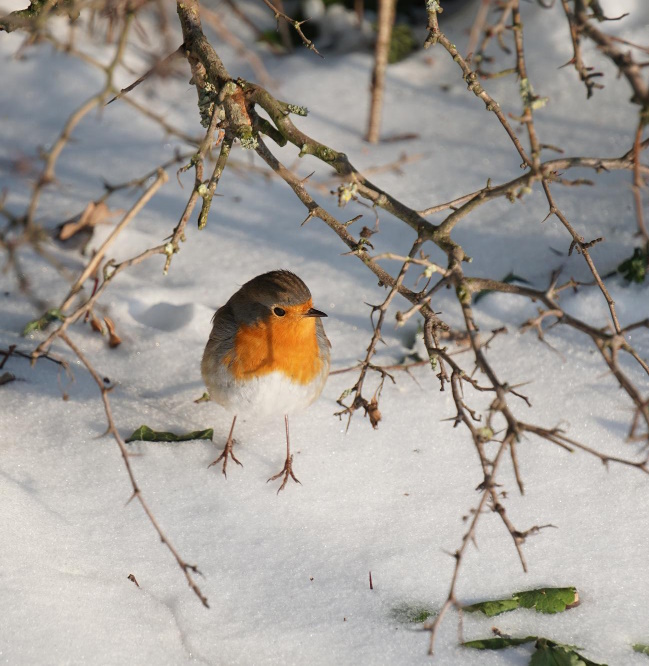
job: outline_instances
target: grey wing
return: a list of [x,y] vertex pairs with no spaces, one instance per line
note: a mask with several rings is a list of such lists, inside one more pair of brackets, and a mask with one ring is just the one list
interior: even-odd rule
[[318,318],[316,321],[316,333],[318,345],[321,353],[325,358],[327,363],[329,364],[331,343],[330,342],[326,335],[322,321]]
[[212,329],[203,356],[201,367],[203,378],[207,383],[207,378],[214,375],[217,369],[222,363],[223,357],[231,351],[234,347],[237,326],[231,305],[228,303],[218,309],[212,319]]

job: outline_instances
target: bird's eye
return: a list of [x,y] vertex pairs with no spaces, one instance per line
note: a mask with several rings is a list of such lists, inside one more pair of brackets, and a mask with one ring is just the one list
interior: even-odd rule
[[283,317],[286,313],[285,310],[279,307],[275,307],[273,310],[274,314],[279,317]]

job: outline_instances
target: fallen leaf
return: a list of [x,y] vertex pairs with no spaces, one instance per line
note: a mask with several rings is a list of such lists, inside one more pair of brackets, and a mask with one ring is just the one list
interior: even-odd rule
[[579,598],[576,588],[572,587],[564,588],[541,588],[533,590],[514,593],[511,598],[495,600],[489,600],[463,607],[465,612],[481,612],[490,617],[519,608],[534,608],[537,612],[551,614],[564,611],[579,604]]
[[530,636],[520,638],[505,636],[499,636],[495,638],[480,639],[461,643],[465,647],[482,650],[497,650],[529,643],[535,641],[535,650],[529,662],[529,666],[606,666],[608,665],[594,662],[577,653],[575,646],[561,644],[542,637]]
[[562,612],[568,608],[573,607],[579,603],[579,598],[576,590],[573,586],[566,588],[544,588],[523,592],[516,593],[515,597],[519,600],[521,607],[528,608],[534,608],[537,612],[551,614]]
[[112,349],[118,346],[123,342],[116,333],[114,322],[108,317],[104,317],[104,321],[108,330],[109,338],[109,345]]
[[537,636],[529,636],[522,638],[499,636],[499,637],[475,640],[462,643],[463,646],[475,649],[484,650],[497,650],[532,642],[537,640]]
[[60,224],[57,228],[56,238],[61,241],[67,241],[84,229],[91,229],[105,220],[117,214],[121,214],[121,210],[110,211],[109,207],[102,201],[97,202],[90,202],[81,213]]
[[519,607],[519,602],[515,597],[510,599],[505,599],[485,601],[463,607],[463,610],[470,613],[475,612],[481,612],[487,616],[492,617],[499,614],[513,610]]
[[606,664],[602,664],[591,661],[576,652],[575,646],[565,645],[543,638],[538,638],[536,645],[536,650],[530,659],[529,666],[607,666]]
[[102,335],[105,333],[104,328],[97,316],[93,312],[90,315],[90,320],[91,328]]
[[155,431],[143,424],[129,436],[125,441],[127,443],[135,441],[172,442],[188,441],[200,439],[207,439],[211,440],[213,436],[213,428],[177,435],[170,432],[165,432]]

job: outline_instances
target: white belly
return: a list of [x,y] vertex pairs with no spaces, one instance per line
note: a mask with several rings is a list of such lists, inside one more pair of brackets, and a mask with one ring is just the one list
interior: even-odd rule
[[237,414],[247,414],[251,416],[264,416],[289,414],[305,409],[319,396],[324,386],[328,373],[328,365],[323,363],[323,370],[310,384],[300,384],[293,382],[281,372],[276,371],[244,381],[235,379],[224,366],[219,364],[204,378],[211,399]]

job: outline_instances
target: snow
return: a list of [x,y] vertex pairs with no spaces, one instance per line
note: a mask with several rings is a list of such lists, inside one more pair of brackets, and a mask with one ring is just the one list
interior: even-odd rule
[[[429,664],[427,634],[399,619],[395,610],[408,604],[440,609],[448,592],[454,560],[483,476],[473,446],[462,427],[452,428],[453,400],[425,367],[386,383],[380,405],[384,417],[377,431],[358,413],[349,426],[333,417],[338,396],[357,379],[354,372],[330,376],[320,400],[290,421],[298,485],[291,482],[281,494],[266,479],[280,470],[284,455],[283,420],[237,420],[237,455],[245,467],[229,466],[227,482],[217,468],[207,469],[229,433],[230,416],[215,404],[193,402],[203,393],[199,364],[214,310],[252,276],[281,266],[300,274],[325,313],[334,370],[349,367],[363,356],[371,335],[368,306],[386,296],[373,277],[317,219],[300,228],[306,211],[285,184],[250,169],[251,157],[237,148],[219,186],[208,225],[200,234],[192,224],[166,278],[160,256],[120,274],[101,299],[124,342],[114,350],[86,326],[74,325],[70,334],[99,371],[117,386],[109,395],[119,432],[125,437],[142,424],[178,432],[214,427],[216,441],[130,444],[132,470],[160,525],[183,557],[202,571],[197,581],[211,606],[203,608],[136,501],[126,504],[132,492],[116,443],[109,436],[96,383],[61,343],[53,349],[72,362],[73,382],[52,362],[9,358],[3,370],[16,374],[16,381],[0,387],[1,476],[0,538],[0,659],[6,664]],[[523,546],[530,573],[523,573],[510,537],[495,514],[483,516],[461,570],[457,595],[466,604],[541,586],[577,586],[582,604],[552,617],[521,609],[492,619],[464,616],[464,639],[487,637],[492,626],[516,636],[533,634],[582,647],[581,653],[599,663],[644,664],[629,646],[649,640],[646,622],[649,479],[641,473],[529,438],[517,447],[526,494],[519,497],[510,466],[500,470],[508,514],[519,529],[552,523]],[[346,153],[359,169],[390,163],[402,153],[423,155],[418,161],[370,179],[416,209],[519,175],[519,157],[496,120],[464,86],[447,54],[438,47],[390,67],[382,134],[419,133],[417,141],[371,147],[362,141],[368,111],[369,54],[329,55],[324,61],[305,51],[284,59],[265,57],[278,97],[308,106],[310,115],[296,121],[306,133]],[[643,448],[624,441],[633,411],[588,339],[558,326],[546,336],[556,352],[517,328],[537,310],[524,299],[490,294],[475,307],[482,330],[509,327],[490,347],[489,360],[501,378],[522,388],[533,404],[511,403],[520,419],[549,427],[561,424],[571,437],[607,454],[633,459]],[[2,77],[0,162],[8,209],[18,214],[29,200],[39,145],[51,144],[69,113],[103,84],[95,69],[42,44],[11,60],[22,40],[15,32],[0,39]],[[567,154],[619,156],[631,146],[636,114],[627,86],[590,48],[585,54],[605,71],[605,87],[588,103],[572,68],[556,69],[571,57],[561,12],[523,3],[531,81],[537,93],[551,100],[536,116],[542,142],[563,146]],[[43,196],[36,219],[50,229],[102,194],[102,179],[117,183],[141,175],[186,147],[119,101],[83,119],[57,165],[58,185]],[[468,274],[500,278],[512,271],[542,289],[556,267],[580,280],[589,275],[580,256],[566,256],[570,238],[556,221],[544,219],[548,205],[538,187],[520,203],[492,202],[462,221],[453,235],[474,259]],[[635,225],[628,172],[594,173],[574,171],[567,176],[593,178],[597,188],[553,188],[564,213],[586,238],[607,237],[591,254],[603,275],[632,253]],[[158,243],[172,231],[189,195],[193,174],[182,175],[183,190],[173,176],[108,252],[117,262]],[[191,135],[200,133],[194,92],[186,76],[145,83],[134,93]],[[44,335],[19,336],[24,324],[43,313],[22,296],[10,270],[1,274],[0,346],[31,350]],[[526,664],[530,647],[490,653],[459,648],[457,614],[452,610],[440,627],[434,664]],[[20,250],[33,291],[52,307],[63,301],[68,283],[43,258]],[[606,280],[623,324],[649,316],[647,285],[628,286],[617,277]],[[607,306],[595,288],[561,298],[567,310],[597,326],[606,323]],[[632,17],[604,28],[641,42],[649,10],[640,0],[604,4]],[[415,339],[415,322],[396,330],[389,318],[378,360],[399,363]],[[382,211],[379,234],[371,237],[377,251],[407,252],[414,236]],[[373,213],[355,203],[338,210],[335,199],[313,186],[314,197],[344,221],[363,213],[361,224],[373,225]],[[485,85],[507,112],[519,112],[515,84],[498,78]],[[435,307],[451,325],[461,321],[452,293],[442,293]],[[118,69],[119,85],[127,85],[148,66],[137,52],[128,57],[134,73]],[[227,46],[218,49],[233,75],[251,76],[247,67]],[[308,156],[294,166],[303,177],[318,168],[314,181],[323,183],[329,173]],[[471,10],[441,21],[458,43]],[[76,273],[82,266],[81,257],[50,245],[50,251]],[[631,338],[644,359],[649,355],[649,334],[638,329]],[[79,36],[80,43],[105,62],[112,52]],[[137,195],[128,192],[111,198],[111,207],[127,209]],[[26,174],[7,167],[20,153],[33,162]],[[648,378],[630,365],[624,367],[647,396]],[[295,164],[296,150],[271,148],[287,165]],[[112,228],[102,225],[90,247],[96,247]],[[474,406],[485,408],[485,398],[468,394]],[[19,6],[3,0],[0,14]]]

